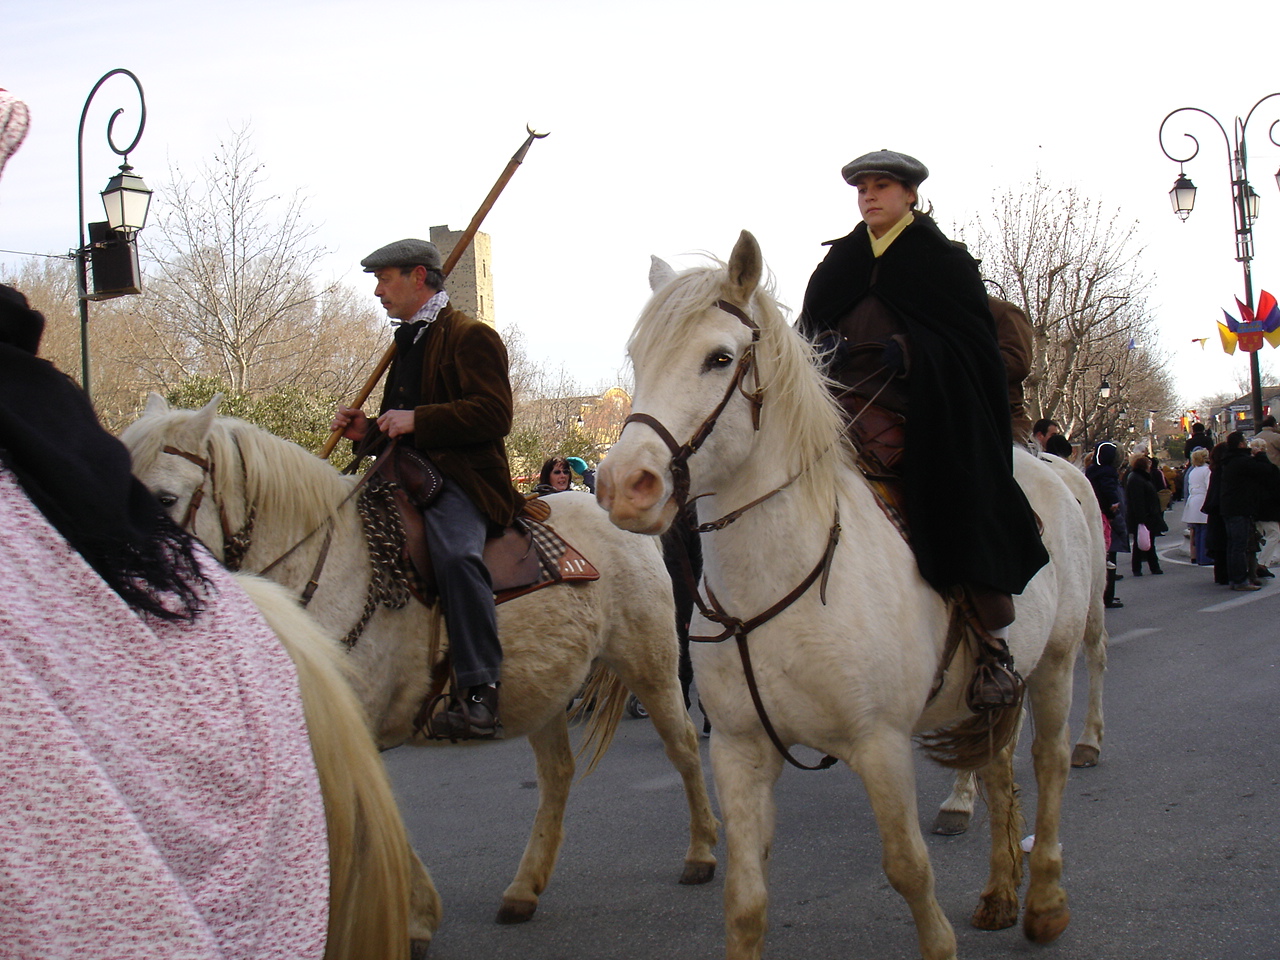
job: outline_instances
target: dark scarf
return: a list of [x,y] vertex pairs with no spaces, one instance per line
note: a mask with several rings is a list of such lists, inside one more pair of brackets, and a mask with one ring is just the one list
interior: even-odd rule
[[957,583],[979,583],[1012,594],[1020,593],[1033,575],[1048,561],[1034,514],[1011,472],[1012,437],[1005,372],[984,287],[974,260],[948,240],[929,217],[919,215],[878,259],[873,256],[865,222],[844,238],[832,242],[830,252],[810,278],[798,327],[811,340],[832,329],[870,292],[879,297],[900,322],[911,343],[905,481],[912,544],[922,576],[940,592]]
[[121,598],[137,610],[170,620],[191,620],[200,612],[205,581],[197,561],[193,537],[175,525],[147,489],[131,473],[130,455],[125,447],[100,426],[90,402],[77,385],[48,362],[13,344],[29,345],[29,339],[7,336],[0,340],[0,461],[11,470],[34,505]]

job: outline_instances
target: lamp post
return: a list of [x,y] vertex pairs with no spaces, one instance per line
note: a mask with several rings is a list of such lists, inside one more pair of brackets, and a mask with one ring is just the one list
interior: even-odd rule
[[[140,292],[135,242],[137,233],[145,224],[151,192],[129,164],[128,156],[141,138],[146,123],[146,107],[142,87],[136,76],[127,69],[117,68],[103,75],[91,90],[82,110],[77,140],[78,212],[79,245],[72,255],[76,262],[81,334],[82,385],[87,396],[91,391],[88,322],[88,302]],[[87,113],[93,98],[105,82],[117,74],[127,75],[137,88],[141,109],[137,132],[131,142],[123,149],[117,147],[113,137],[114,123],[124,109],[116,108],[107,124],[107,139],[110,149],[123,159],[120,169],[101,193],[107,218],[106,223],[88,223],[89,240],[87,244],[84,199],[83,141]],[[94,284],[89,286],[88,267],[92,260]]]
[[[1199,141],[1190,133],[1182,134],[1193,142],[1190,154],[1184,157],[1171,154],[1163,142],[1164,128],[1171,118],[1183,112],[1198,113],[1210,118],[1222,133],[1227,150],[1236,234],[1236,260],[1242,264],[1244,276],[1245,302],[1251,312],[1255,308],[1251,277],[1251,261],[1253,257],[1253,225],[1260,212],[1260,197],[1248,181],[1246,132],[1255,110],[1265,102],[1280,95],[1278,91],[1264,96],[1251,107],[1244,119],[1235,118],[1231,138],[1217,118],[1203,109],[1195,107],[1181,107],[1169,113],[1160,124],[1159,140],[1162,151],[1166,157],[1180,164],[1179,175],[1169,195],[1175,214],[1184,222],[1193,210],[1196,188],[1183,172],[1182,165],[1194,159],[1199,150]],[[1254,429],[1258,427],[1263,416],[1258,351],[1249,351]],[[1272,144],[1280,147],[1280,140],[1276,140],[1277,118],[1268,129],[1268,136]],[[1276,182],[1280,188],[1280,171],[1276,172]]]

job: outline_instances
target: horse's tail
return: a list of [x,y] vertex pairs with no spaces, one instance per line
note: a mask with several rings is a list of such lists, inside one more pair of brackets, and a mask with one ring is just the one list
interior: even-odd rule
[[570,721],[578,719],[584,712],[590,711],[590,717],[586,725],[586,732],[577,754],[581,756],[594,745],[591,758],[583,775],[592,773],[611,744],[625,708],[629,692],[618,676],[607,666],[597,662],[588,677],[579,702],[570,714]]
[[1017,700],[1012,705],[985,710],[973,715],[951,727],[917,735],[915,739],[930,759],[946,767],[962,770],[977,770],[992,762],[1001,751],[1016,738],[1022,719],[1023,696],[1021,687]]
[[257,577],[237,576],[291,657],[297,671],[304,713],[324,801],[330,854],[330,902],[326,959],[370,958],[402,960],[410,954],[409,927],[411,853],[407,835],[385,770],[367,727],[365,716],[346,678],[347,669],[335,642],[326,637],[290,595],[274,584]]

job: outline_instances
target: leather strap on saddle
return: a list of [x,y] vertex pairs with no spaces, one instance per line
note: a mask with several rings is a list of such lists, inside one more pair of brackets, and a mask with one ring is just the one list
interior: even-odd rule
[[846,434],[856,454],[856,464],[872,489],[882,510],[906,542],[910,541],[901,468],[905,453],[906,417],[847,390],[836,399],[847,414]]
[[900,476],[906,441],[906,418],[902,415],[870,401],[847,390],[836,399],[848,416],[847,432],[855,448],[864,471],[876,477],[895,478]]

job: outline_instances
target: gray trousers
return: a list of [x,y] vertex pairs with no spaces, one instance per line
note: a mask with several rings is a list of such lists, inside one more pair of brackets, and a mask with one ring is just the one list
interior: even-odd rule
[[426,537],[431,554],[447,629],[454,671],[461,688],[499,682],[502,657],[490,577],[482,557],[489,523],[466,494],[447,478],[438,497],[423,513]]

